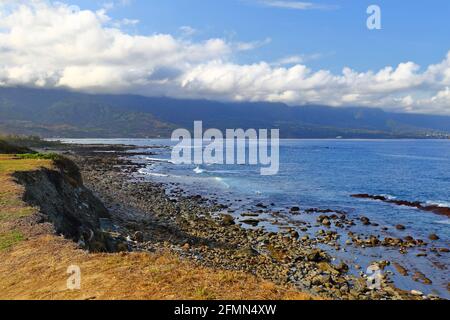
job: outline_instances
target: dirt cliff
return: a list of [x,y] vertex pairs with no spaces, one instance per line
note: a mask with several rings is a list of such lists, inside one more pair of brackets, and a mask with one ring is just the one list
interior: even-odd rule
[[28,204],[39,208],[42,221],[52,223],[57,233],[76,242],[82,247],[95,252],[113,252],[126,250],[126,244],[120,236],[114,233],[114,227],[110,221],[109,213],[101,201],[94,196],[92,192],[84,186],[81,175],[77,167],[72,161],[62,157],[54,161],[55,169],[44,168],[34,171],[17,172],[13,175],[17,181],[25,187],[23,199]]

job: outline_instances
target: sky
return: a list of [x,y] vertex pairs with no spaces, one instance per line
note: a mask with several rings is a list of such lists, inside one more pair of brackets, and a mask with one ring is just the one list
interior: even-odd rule
[[[388,111],[439,114],[450,114],[450,0],[413,1],[399,0],[314,0],[302,1],[286,0],[67,0],[57,1],[37,0],[0,0],[0,86],[58,87],[96,93],[132,93],[153,96],[168,96],[180,98],[200,98],[231,101],[265,101],[282,102],[292,105],[317,104],[335,106],[356,106],[381,107]],[[367,8],[375,3],[381,10],[381,29],[369,30],[366,22],[369,17]]]

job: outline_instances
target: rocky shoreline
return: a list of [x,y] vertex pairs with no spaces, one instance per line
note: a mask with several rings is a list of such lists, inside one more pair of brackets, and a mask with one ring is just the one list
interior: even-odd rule
[[[278,232],[268,232],[261,228],[242,228],[232,216],[225,213],[228,206],[200,196],[186,196],[179,187],[169,195],[166,191],[168,186],[143,179],[131,178],[143,165],[124,158],[135,147],[125,146],[68,146],[65,152],[79,166],[86,186],[92,190],[102,201],[110,212],[111,218],[119,233],[128,240],[129,250],[144,251],[170,250],[183,258],[192,260],[204,266],[245,271],[280,284],[292,284],[302,291],[328,299],[358,300],[379,299],[438,299],[433,295],[427,296],[416,290],[408,292],[395,288],[387,272],[381,275],[381,288],[374,290],[368,288],[368,276],[361,272],[358,276],[349,272],[349,266],[343,261],[336,260],[319,247],[323,243],[340,248],[337,240],[340,236],[336,231],[326,229],[332,224],[337,227],[342,227],[356,223],[341,212],[311,208],[311,212],[320,213],[316,223],[322,227],[314,238],[303,235],[291,228]],[[411,238],[406,244],[395,239],[381,241],[377,238],[366,239],[350,232],[347,241],[359,246],[377,246],[386,245],[403,247],[404,245],[419,246],[424,245]],[[243,222],[256,227],[258,223],[258,213],[248,212]],[[388,265],[388,261],[374,261],[381,271]],[[295,215],[301,208],[292,207],[290,212]],[[264,204],[260,204],[261,212],[266,209]],[[305,222],[303,228],[312,227]],[[360,222],[371,224],[368,219]],[[402,266],[393,266],[401,271]]]

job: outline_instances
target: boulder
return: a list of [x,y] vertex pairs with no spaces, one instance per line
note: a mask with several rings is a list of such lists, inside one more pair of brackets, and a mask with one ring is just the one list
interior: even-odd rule
[[438,235],[434,234],[430,234],[429,237],[430,240],[435,241],[436,241],[440,239]]
[[145,242],[144,241],[144,234],[140,231],[138,231],[134,233],[133,237],[134,241],[138,242],[139,243]]
[[231,215],[225,214],[223,215],[222,216],[222,224],[225,226],[230,226],[235,224],[235,220],[234,219]]

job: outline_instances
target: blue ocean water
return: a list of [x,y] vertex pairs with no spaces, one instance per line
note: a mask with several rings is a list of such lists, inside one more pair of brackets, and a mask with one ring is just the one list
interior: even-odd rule
[[[180,184],[192,193],[207,194],[243,210],[250,209],[252,204],[258,203],[273,204],[273,208],[285,212],[286,224],[300,217],[289,216],[288,208],[295,205],[304,208],[318,207],[323,209],[344,210],[355,219],[363,215],[380,225],[389,227],[388,231],[377,231],[381,236],[411,237],[427,240],[431,233],[439,234],[440,240],[430,245],[441,248],[450,248],[450,219],[433,213],[376,201],[352,198],[351,194],[364,193],[450,207],[450,141],[446,140],[282,140],[280,146],[280,172],[274,176],[260,176],[259,166],[237,165],[175,165],[170,162],[170,148],[150,149],[158,154],[136,159],[148,163],[148,167],[140,172],[152,179]],[[446,287],[450,281],[448,274],[449,254],[435,255],[430,254],[426,257],[417,257],[414,249],[406,255],[399,254],[397,249],[367,248],[363,249],[349,249],[344,252],[334,252],[338,258],[365,266],[378,259],[389,259],[405,265],[411,272],[420,271],[433,281],[433,285],[422,285],[407,277],[393,276],[397,285],[405,289],[418,289],[427,293],[436,293],[448,299],[450,295]],[[162,146],[175,144],[167,140],[89,140],[84,142],[123,143],[141,146],[153,145]],[[407,226],[403,233],[395,229],[396,224]],[[269,223],[266,228],[272,228]]]

